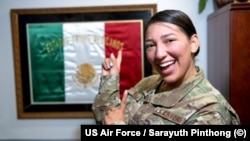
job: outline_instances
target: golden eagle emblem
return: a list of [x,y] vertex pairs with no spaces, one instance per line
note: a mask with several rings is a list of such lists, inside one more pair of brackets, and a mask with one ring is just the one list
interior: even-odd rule
[[98,78],[98,73],[97,75],[96,71],[92,65],[88,63],[83,63],[85,64],[81,64],[77,67],[76,72],[76,73],[77,74],[73,75],[73,80],[77,85],[85,87],[85,88],[90,87],[96,83]]

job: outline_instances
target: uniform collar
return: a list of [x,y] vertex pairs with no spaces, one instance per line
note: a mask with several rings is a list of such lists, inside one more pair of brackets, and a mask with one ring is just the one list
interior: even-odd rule
[[172,107],[187,95],[192,91],[192,89],[204,79],[204,72],[198,67],[196,67],[197,73],[195,76],[189,79],[185,82],[179,87],[172,91],[164,92],[158,93],[160,94],[148,95],[146,96],[145,101],[148,102],[153,103],[151,104],[161,105],[165,107]]

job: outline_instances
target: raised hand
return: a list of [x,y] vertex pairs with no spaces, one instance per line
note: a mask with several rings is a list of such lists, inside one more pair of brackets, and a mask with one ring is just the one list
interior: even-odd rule
[[118,54],[116,59],[113,53],[111,53],[110,58],[105,58],[105,59],[102,64],[102,75],[111,75],[111,74],[115,75],[119,75],[121,62],[122,60],[122,50],[120,50],[119,49]]

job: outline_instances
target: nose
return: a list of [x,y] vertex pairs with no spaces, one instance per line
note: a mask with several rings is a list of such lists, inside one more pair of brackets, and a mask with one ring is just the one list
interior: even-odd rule
[[156,48],[156,50],[155,55],[156,59],[160,60],[164,58],[164,56],[165,58],[167,54],[165,49],[163,45],[162,44],[158,44]]

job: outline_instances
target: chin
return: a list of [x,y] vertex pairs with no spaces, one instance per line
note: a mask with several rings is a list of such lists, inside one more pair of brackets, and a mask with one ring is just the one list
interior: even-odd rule
[[170,76],[166,76],[162,78],[164,79],[163,80],[168,84],[173,84],[177,82],[177,79],[174,77]]

